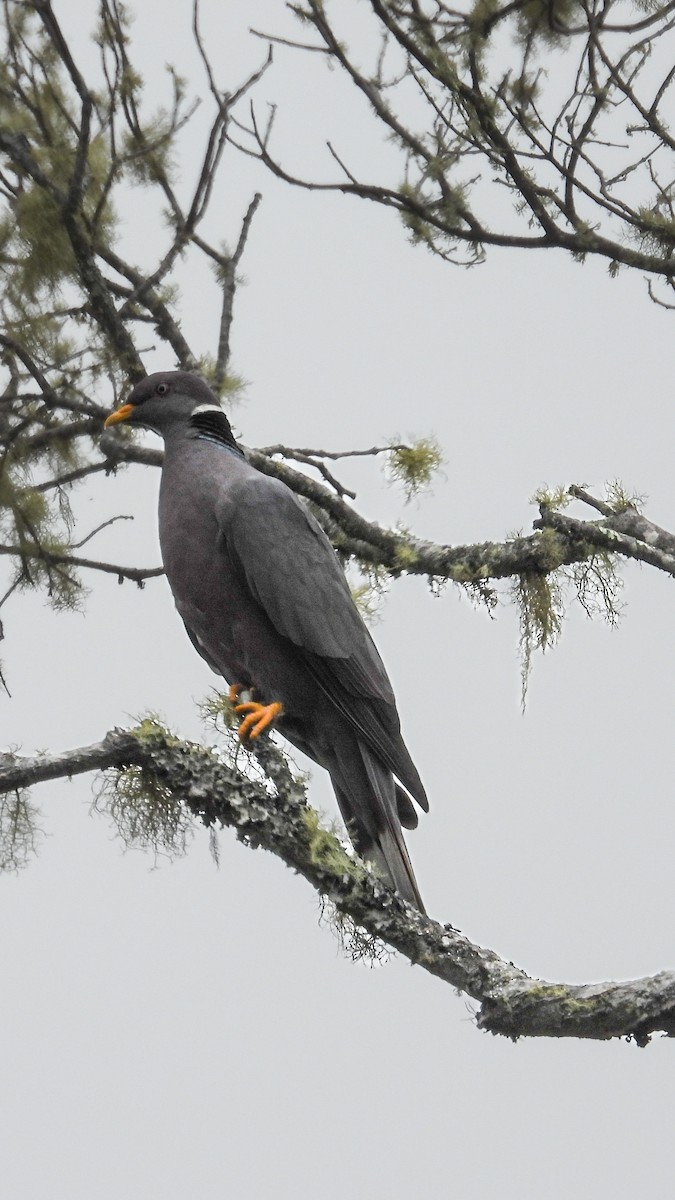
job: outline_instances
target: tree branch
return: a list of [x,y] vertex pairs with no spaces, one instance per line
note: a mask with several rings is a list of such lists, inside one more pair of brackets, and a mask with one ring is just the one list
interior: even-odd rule
[[216,362],[214,374],[214,384],[219,394],[223,387],[230,356],[230,334],[233,317],[234,302],[237,284],[237,270],[245,248],[253,218],[262,198],[261,193],[256,193],[249,205],[243,220],[236,248],[231,257],[223,256],[221,264],[222,278],[221,282],[222,294],[222,302]]
[[304,788],[291,775],[283,755],[270,739],[263,739],[254,753],[275,791],[224,762],[215,751],[178,740],[148,720],[134,731],[113,730],[97,743],[65,753],[24,758],[11,754],[0,755],[0,793],[14,792],[40,782],[91,771],[132,766],[140,770],[149,788],[167,789],[206,827],[218,824],[232,828],[242,843],[271,851],[331,901],[339,912],[416,964],[471,997],[480,1005],[475,1021],[479,1028],[514,1039],[522,1037],[575,1037],[601,1040],[626,1036],[644,1047],[656,1031],[675,1036],[675,972],[662,972],[652,977],[622,983],[608,982],[580,986],[539,981],[468,938],[451,925],[444,925],[410,908],[357,859],[347,854],[335,836],[320,827],[316,813],[306,803]]
[[[384,567],[394,578],[402,573],[450,580],[461,585],[482,583],[529,574],[543,575],[587,560],[600,551],[640,561],[675,576],[675,536],[643,517],[633,505],[623,506],[620,511],[595,499],[594,508],[602,503],[607,515],[603,521],[581,521],[565,516],[546,504],[540,506],[540,518],[533,523],[537,532],[498,543],[492,542],[454,546],[421,540],[412,535],[385,528],[365,518],[332,489],[268,455],[279,452],[280,447],[266,447],[264,451],[244,447],[249,460],[259,471],[282,480],[297,494],[308,500],[337,550],[369,566]],[[128,443],[116,451],[117,435],[110,434],[104,451],[112,460],[162,466],[162,451],[142,448]],[[574,497],[585,501],[587,493],[573,485],[568,491]]]
[[12,556],[23,560],[27,558],[42,561],[48,566],[53,565],[98,571],[116,576],[120,582],[124,580],[133,581],[142,587],[146,579],[158,577],[164,574],[164,567],[146,568],[127,567],[117,564],[85,558],[65,553],[55,552],[42,546],[25,543],[21,545],[12,545],[0,544],[0,556]]
[[[373,121],[402,151],[404,183],[398,187],[355,176],[326,142],[347,177],[336,184],[301,178],[283,166],[271,149],[272,120],[261,126],[252,110],[250,127],[234,122],[243,137],[238,148],[259,158],[278,178],[310,190],[342,191],[398,210],[413,239],[448,261],[468,265],[483,258],[485,246],[561,249],[582,260],[588,253],[606,258],[613,274],[621,264],[661,278],[668,288],[675,278],[675,189],[670,152],[675,146],[668,115],[675,72],[669,65],[658,87],[647,67],[673,30],[673,3],[661,4],[643,20],[611,23],[614,0],[577,6],[578,24],[566,25],[560,18],[560,5],[514,3],[460,11],[442,3],[425,7],[415,0],[369,0],[374,45],[364,66],[338,28],[343,14],[315,0],[289,5],[301,22],[317,31],[321,46],[266,34],[268,40],[302,53],[319,49],[367,99]],[[509,205],[494,204],[495,184],[507,192]],[[410,110],[411,92],[417,96],[420,107]],[[545,82],[549,74],[560,80],[561,87]]]

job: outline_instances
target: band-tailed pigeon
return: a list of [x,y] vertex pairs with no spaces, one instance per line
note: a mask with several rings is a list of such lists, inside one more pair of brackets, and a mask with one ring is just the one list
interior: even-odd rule
[[228,419],[207,384],[188,372],[155,372],[136,385],[127,402],[107,417],[106,427],[125,421],[151,429],[164,438],[165,452],[159,499],[159,533],[165,573],[191,642],[211,667],[228,681],[232,698],[245,689],[255,698],[236,707],[242,715],[241,739],[254,738],[273,722],[288,740],[329,772],[343,818],[356,848],[404,899],[424,911],[401,829],[418,825],[411,795],[426,812],[429,806],[421,780],[402,739],[393,692],[382,661],[352,599],[343,572],[331,544],[307,508],[284,483],[250,466],[234,438]]

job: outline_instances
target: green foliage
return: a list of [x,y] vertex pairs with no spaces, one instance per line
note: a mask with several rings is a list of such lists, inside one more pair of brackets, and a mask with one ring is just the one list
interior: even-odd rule
[[391,480],[402,485],[408,502],[422,491],[429,487],[435,474],[442,466],[444,459],[440,445],[436,438],[432,436],[415,440],[410,444],[403,444],[399,437],[392,438],[387,458],[387,471]]

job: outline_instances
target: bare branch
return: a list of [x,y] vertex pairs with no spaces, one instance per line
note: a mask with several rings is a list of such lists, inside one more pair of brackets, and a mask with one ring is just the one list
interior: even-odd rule
[[217,393],[223,389],[230,356],[230,334],[233,316],[233,309],[237,283],[236,273],[245,248],[253,218],[262,198],[260,193],[255,193],[244,217],[234,254],[230,257],[223,256],[221,263],[222,278],[221,283],[223,297],[222,302],[216,362],[214,373],[214,383]]
[[158,577],[164,574],[163,567],[149,568],[128,567],[53,551],[38,545],[8,545],[0,544],[0,556],[10,556],[22,559],[26,558],[40,560],[49,565],[62,566],[68,568],[93,570],[116,576],[120,582],[130,580],[142,586],[147,579]]
[[272,45],[281,45],[300,50],[312,52],[317,52],[325,55],[331,53],[326,46],[304,43],[269,34],[250,28],[249,32],[254,36],[263,40]]
[[402,443],[390,443],[383,446],[376,446],[365,449],[356,449],[341,451],[295,447],[289,447],[279,444],[258,448],[258,453],[264,454],[271,457],[276,454],[289,458],[300,456],[311,459],[327,459],[335,460],[353,457],[374,457],[395,450],[408,448]]
[[39,494],[53,490],[65,487],[99,472],[112,470],[110,460],[106,460],[96,463],[92,463],[41,483],[33,485],[31,490]]
[[130,515],[119,514],[106,520],[98,525],[80,540],[76,542],[71,543],[70,549],[79,549],[96,536],[102,530],[111,526],[119,521],[133,521],[134,517]]
[[[591,253],[608,259],[612,273],[621,265],[636,268],[668,284],[675,279],[675,181],[668,104],[675,77],[670,64],[657,84],[647,67],[675,29],[674,6],[670,0],[636,21],[610,21],[614,3],[580,5],[578,23],[566,25],[554,5],[529,6],[518,0],[485,11],[421,5],[417,0],[369,0],[377,49],[365,67],[340,33],[341,11],[314,0],[289,6],[319,36],[319,46],[283,37],[273,39],[294,53],[321,50],[365,97],[374,120],[401,149],[405,183],[398,188],[355,176],[327,139],[328,149],[346,177],[337,183],[321,183],[288,170],[273,153],[271,120],[262,128],[253,110],[249,127],[235,121],[238,148],[259,158],[279,179],[313,191],[341,191],[398,211],[413,238],[450,263],[480,262],[485,247],[560,248],[580,259]],[[494,184],[505,190],[511,204],[494,206]],[[422,103],[422,120],[410,103],[411,89]],[[568,93],[563,100],[551,79],[561,80]]]

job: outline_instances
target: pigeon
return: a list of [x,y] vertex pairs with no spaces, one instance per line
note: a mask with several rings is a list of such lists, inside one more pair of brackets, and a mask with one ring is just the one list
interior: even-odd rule
[[344,822],[355,849],[400,897],[420,911],[425,911],[401,829],[415,829],[418,819],[413,800],[426,812],[429,800],[403,740],[393,690],[379,654],[355,604],[335,550],[307,506],[283,482],[254,468],[238,445],[225,412],[205,381],[190,372],[156,372],[138,382],[126,401],[106,418],[106,428],[122,422],[152,430],[163,438],[165,447],[159,498],[159,536],[164,567],[174,600],[192,644],[213,670],[225,679],[241,720],[239,735],[244,743],[275,727],[291,744],[328,771]]

